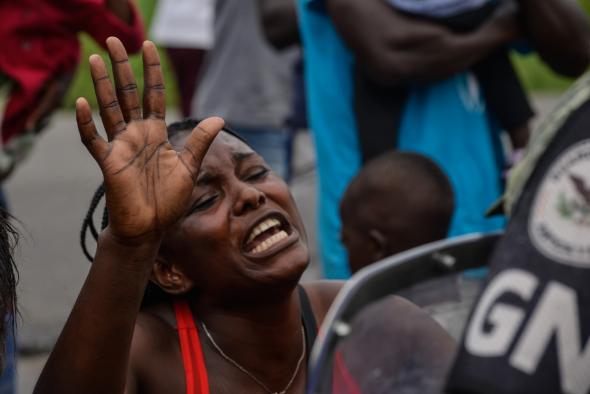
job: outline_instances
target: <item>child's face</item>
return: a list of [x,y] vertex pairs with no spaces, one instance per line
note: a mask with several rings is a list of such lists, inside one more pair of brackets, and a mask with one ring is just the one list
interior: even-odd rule
[[371,247],[369,238],[364,236],[360,230],[358,224],[352,215],[342,210],[342,221],[341,240],[347,250],[349,266],[352,274],[373,262],[371,258],[372,254],[370,250]]

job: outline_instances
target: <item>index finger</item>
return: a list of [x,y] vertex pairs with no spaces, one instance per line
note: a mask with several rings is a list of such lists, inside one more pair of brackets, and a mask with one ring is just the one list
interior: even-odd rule
[[197,174],[201,163],[209,147],[217,135],[223,128],[225,124],[224,120],[219,117],[210,117],[200,122],[192,131],[186,140],[185,145],[180,154],[183,161],[189,168],[192,173]]

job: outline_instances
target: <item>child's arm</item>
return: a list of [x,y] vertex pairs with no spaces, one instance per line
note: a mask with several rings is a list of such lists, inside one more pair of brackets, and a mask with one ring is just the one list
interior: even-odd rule
[[167,140],[166,125],[164,120],[165,104],[163,79],[156,47],[150,41],[143,44],[144,79],[143,116],[133,73],[123,46],[118,39],[110,38],[107,42],[116,82],[116,96],[102,58],[94,54],[90,59],[91,71],[103,124],[107,132],[108,142],[97,133],[88,102],[79,98],[76,107],[76,116],[82,141],[101,168],[106,186],[106,201],[109,212],[109,225],[100,236],[95,260],[72,311],[36,386],[35,393],[121,393],[125,390],[132,336],[144,291],[164,232],[185,213],[201,161],[209,145],[223,126],[223,121],[216,117],[201,122],[188,138],[184,149],[180,152],[173,150]]
[[107,8],[114,14],[122,21],[129,24],[132,20],[132,11],[130,2],[119,0],[107,0],[106,3]]
[[544,61],[557,72],[568,76],[575,77],[579,76],[587,69],[590,62],[590,25],[585,12],[575,0],[520,0],[525,22],[526,31],[536,50]]
[[261,20],[261,24],[265,37],[273,47],[280,50],[300,43],[298,20],[296,10],[295,0],[258,0],[258,6]]
[[512,10],[503,6],[479,28],[469,33],[455,33],[440,25],[405,16],[394,10],[382,0],[326,0],[328,11],[342,37],[355,54],[358,61],[374,79],[383,84],[392,85],[417,81],[431,81],[447,77],[457,72],[465,70],[498,48],[518,37],[520,33],[515,16],[516,9]]
[[109,0],[93,1],[85,0],[83,1],[77,0],[72,2],[73,9],[70,17],[77,30],[86,32],[100,45],[106,49],[105,44],[107,37],[114,36],[122,41],[126,49],[130,53],[135,53],[140,50],[144,39],[144,27],[141,15],[133,1],[129,0]]

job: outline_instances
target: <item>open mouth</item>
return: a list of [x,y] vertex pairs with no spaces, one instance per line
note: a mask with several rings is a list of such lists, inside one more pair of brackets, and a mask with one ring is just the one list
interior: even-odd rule
[[245,252],[252,254],[260,254],[265,252],[285,239],[292,233],[292,228],[283,217],[273,216],[265,219],[253,227],[246,239],[244,246]]

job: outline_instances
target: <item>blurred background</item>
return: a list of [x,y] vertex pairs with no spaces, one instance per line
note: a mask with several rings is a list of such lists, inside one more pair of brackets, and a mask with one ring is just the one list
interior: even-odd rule
[[[63,108],[53,118],[48,128],[41,137],[34,153],[4,185],[11,211],[18,220],[23,234],[17,256],[20,278],[18,291],[20,314],[18,318],[18,369],[19,393],[30,393],[48,352],[55,341],[87,273],[89,265],[80,248],[80,227],[92,196],[100,182],[100,172],[79,141],[73,111],[75,99],[81,96],[88,98],[92,106],[97,108],[86,58],[92,53],[105,53],[91,38],[82,33],[81,39],[83,48],[82,59],[66,97]],[[294,160],[294,176],[291,183],[293,193],[304,216],[312,249],[312,264],[304,280],[319,278],[319,270],[316,264],[316,179],[312,141],[308,133],[299,133],[295,139]],[[522,55],[512,54],[513,63],[527,90],[532,93],[532,100],[537,111],[536,122],[551,109],[560,93],[571,84],[573,80],[556,75],[534,55]],[[161,51],[169,106],[168,121],[180,119],[178,91],[165,51]],[[157,2],[156,0],[139,0],[138,4],[148,31]],[[133,55],[131,62],[141,85],[141,62],[138,55]],[[590,2],[584,1],[582,5],[590,14]]]
[[[536,54],[528,55],[512,54],[514,64],[525,86],[529,91],[543,93],[553,93],[562,91],[571,84],[571,79],[557,75],[541,62]],[[89,98],[92,105],[96,105],[89,70],[86,64],[82,63],[79,68],[64,104],[72,109],[76,98],[82,96]],[[177,90],[172,73],[168,65],[165,51],[160,50],[163,60],[165,77],[169,94],[167,98],[170,104],[175,106],[178,102]],[[138,0],[138,4],[148,28],[150,24],[158,0]],[[87,59],[92,53],[99,53],[104,55],[104,51],[86,35],[82,33],[83,52],[82,59]],[[141,65],[139,55],[135,55],[130,58],[137,76],[141,74]],[[590,3],[586,1],[578,1],[585,10],[590,16]]]

